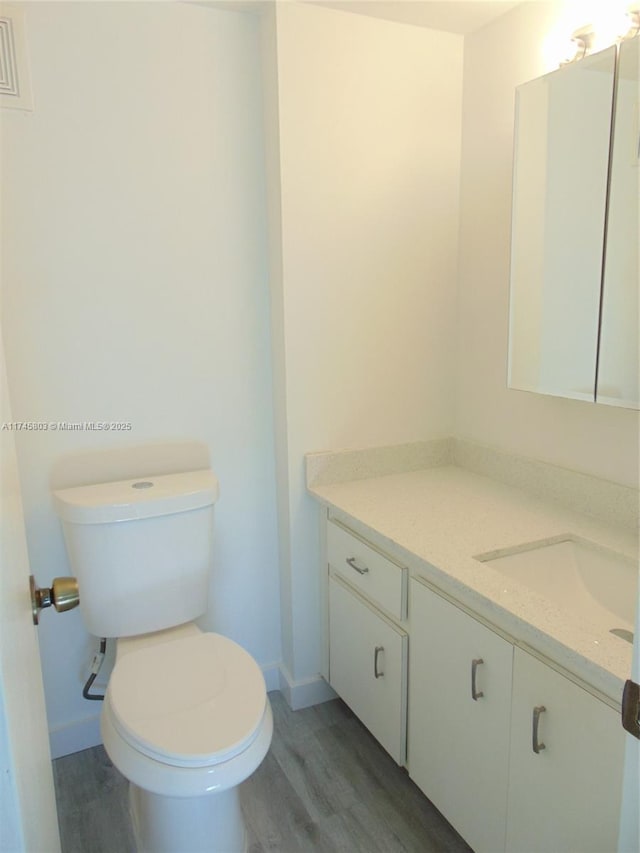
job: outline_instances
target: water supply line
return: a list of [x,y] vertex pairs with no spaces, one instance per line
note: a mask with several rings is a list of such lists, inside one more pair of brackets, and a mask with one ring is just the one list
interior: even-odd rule
[[85,699],[90,700],[104,700],[104,694],[91,694],[89,691],[92,685],[95,680],[104,660],[107,640],[106,638],[101,638],[99,651],[95,653],[91,664],[89,677],[83,689],[82,694]]

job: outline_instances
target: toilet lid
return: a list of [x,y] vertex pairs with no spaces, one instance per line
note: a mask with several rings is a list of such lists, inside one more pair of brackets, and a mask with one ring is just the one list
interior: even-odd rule
[[266,690],[262,672],[251,656],[235,642],[218,634],[203,633],[131,651],[117,661],[109,681],[107,695],[116,727],[122,736],[141,752],[164,763],[185,767],[211,765],[227,760],[240,752],[253,740],[265,710]]

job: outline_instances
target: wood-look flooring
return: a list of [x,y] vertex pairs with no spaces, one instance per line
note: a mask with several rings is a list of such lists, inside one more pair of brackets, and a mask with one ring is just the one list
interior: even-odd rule
[[[249,853],[302,853],[309,850],[318,853],[470,853],[469,847],[376,741],[340,699],[293,713],[280,693],[269,693],[276,727],[271,748],[260,768],[241,786],[241,799],[249,834]],[[133,853],[135,848],[129,819],[127,782],[113,766],[101,746],[55,760],[54,773],[63,853]]]

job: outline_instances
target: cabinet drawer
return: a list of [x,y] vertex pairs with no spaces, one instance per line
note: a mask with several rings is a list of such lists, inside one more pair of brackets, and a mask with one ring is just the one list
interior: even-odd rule
[[338,522],[329,520],[327,527],[327,558],[330,565],[372,601],[379,605],[398,620],[406,619],[406,599],[407,569],[403,567],[367,543]]
[[329,582],[330,612],[330,684],[399,765],[404,765],[406,754],[406,714],[408,637],[347,587],[337,577],[331,577]]

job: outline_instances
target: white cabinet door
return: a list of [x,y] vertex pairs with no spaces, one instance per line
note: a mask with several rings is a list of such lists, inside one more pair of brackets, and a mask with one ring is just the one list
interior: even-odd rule
[[407,636],[338,579],[332,576],[329,583],[329,654],[330,684],[396,761],[403,766],[406,756],[406,708]]
[[408,762],[411,777],[477,853],[496,853],[505,849],[511,684],[513,645],[428,588],[418,580],[412,578],[410,592],[411,652],[410,656]]
[[[514,662],[511,748],[507,832],[507,850],[511,853],[569,853],[613,853],[616,849],[622,778],[624,735],[617,712],[528,653],[516,648]],[[534,712],[538,719],[537,744],[534,735]]]

